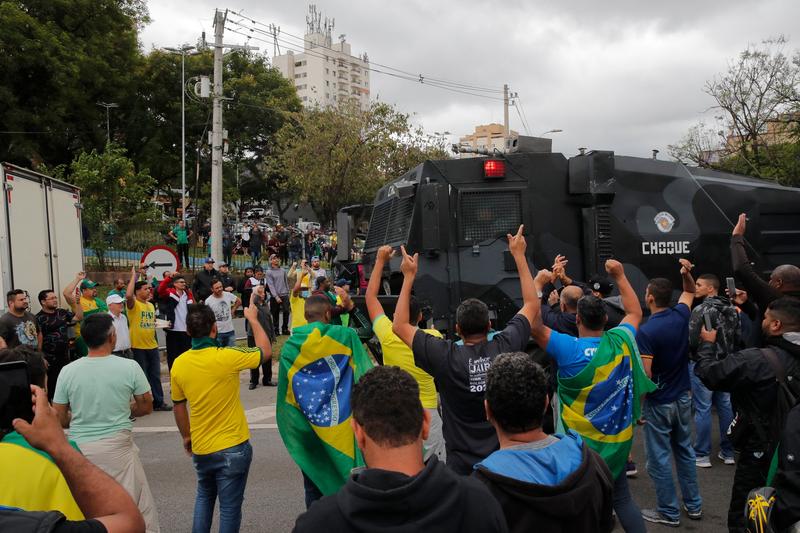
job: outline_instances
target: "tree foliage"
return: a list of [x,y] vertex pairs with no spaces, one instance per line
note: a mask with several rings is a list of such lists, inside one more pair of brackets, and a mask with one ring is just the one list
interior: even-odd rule
[[412,126],[409,115],[398,112],[393,106],[375,101],[367,110],[362,110],[354,103],[347,103],[337,108],[329,107],[304,110],[295,121],[290,122],[278,133],[279,155],[273,163],[277,172],[287,175],[287,185],[303,199],[311,202],[324,222],[332,222],[339,208],[354,203],[371,202],[375,193],[388,179],[397,177],[426,159],[447,157],[442,141],[424,137],[421,131]]
[[787,42],[784,36],[763,41],[760,45],[750,45],[729,65],[727,70],[706,83],[704,91],[716,101],[714,108],[720,115],[716,118],[720,128],[708,128],[703,121],[692,127],[678,143],[669,147],[671,155],[681,161],[771,179],[788,184],[800,184],[798,153],[800,149],[800,52],[795,50],[793,58],[784,52]]
[[137,26],[148,21],[146,8],[142,0],[25,0],[0,3],[0,72],[0,123],[8,133],[0,134],[0,160],[7,160],[28,166],[43,163],[53,166],[70,162],[82,149],[102,148],[106,140],[106,111],[97,105],[97,101],[116,102],[123,106],[135,98],[133,75],[140,60],[137,37]]

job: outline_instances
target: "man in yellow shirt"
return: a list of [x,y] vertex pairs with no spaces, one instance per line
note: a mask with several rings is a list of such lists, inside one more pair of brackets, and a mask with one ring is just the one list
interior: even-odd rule
[[[83,314],[83,318],[85,318],[99,312],[108,312],[108,308],[104,300],[97,297],[97,289],[98,283],[87,279],[83,279],[79,286],[80,288],[80,296],[79,301]],[[82,338],[80,332],[80,322],[75,326],[76,344],[76,350],[79,356],[86,356],[88,352],[88,348]]]
[[304,313],[305,309],[305,299],[310,295],[310,291],[308,283],[309,279],[308,275],[309,269],[306,260],[302,259],[299,271],[298,271],[296,262],[292,264],[287,276],[288,281],[290,286],[293,287],[290,293],[291,323],[291,330],[307,324]]
[[216,341],[216,316],[210,308],[201,304],[189,305],[186,321],[187,331],[192,339],[192,348],[174,361],[171,373],[171,392],[176,423],[182,436],[185,450],[192,457],[198,480],[192,532],[209,532],[217,495],[220,501],[219,531],[238,531],[241,521],[241,508],[252,455],[247,422],[239,394],[241,370],[256,368],[271,357],[271,343],[258,318],[258,309],[253,303],[243,311],[255,343],[255,347],[219,347]]
[[132,351],[135,359],[142,368],[147,378],[153,397],[153,411],[172,411],[172,406],[164,402],[164,396],[161,381],[161,361],[155,334],[155,307],[150,301],[152,286],[145,280],[137,281],[137,272],[132,268],[126,294],[127,317]]
[[[397,366],[409,372],[419,386],[419,396],[423,407],[431,416],[429,437],[424,441],[425,460],[435,453],[440,461],[444,462],[446,457],[441,418],[438,412],[438,397],[433,377],[415,365],[412,350],[392,332],[392,321],[388,319],[378,298],[383,269],[393,255],[391,246],[382,246],[377,253],[375,264],[371,274],[365,296],[368,313],[373,324],[373,331],[380,342],[384,365]],[[416,326],[423,318],[418,301],[412,295],[410,303],[410,311],[411,323]],[[441,333],[434,329],[425,329],[425,333],[441,338]]]

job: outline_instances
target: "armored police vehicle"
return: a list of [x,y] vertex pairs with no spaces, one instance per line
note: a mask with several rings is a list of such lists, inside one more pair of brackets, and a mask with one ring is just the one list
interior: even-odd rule
[[[770,182],[666,161],[617,155],[610,151],[592,151],[569,158],[559,153],[521,151],[509,154],[425,162],[381,188],[376,195],[364,247],[364,270],[369,277],[377,248],[385,244],[421,254],[414,293],[430,307],[434,328],[452,332],[456,308],[462,300],[473,296],[489,304],[495,328],[502,328],[521,306],[521,296],[515,264],[508,251],[506,236],[524,223],[529,258],[535,268],[549,268],[558,253],[569,258],[568,275],[578,281],[603,272],[605,259],[614,258],[622,262],[629,280],[642,299],[648,278],[667,277],[680,287],[678,258],[686,257],[696,264],[695,274],[710,272],[723,277],[732,275],[729,248],[731,232],[739,213],[748,213],[747,252],[757,269],[765,274],[783,263],[800,264],[800,190]],[[386,292],[397,295],[401,281],[399,257],[394,257],[388,266]],[[347,242],[348,213],[340,213],[340,242]],[[390,308],[392,297],[381,297]],[[344,246],[338,259],[346,260]]]

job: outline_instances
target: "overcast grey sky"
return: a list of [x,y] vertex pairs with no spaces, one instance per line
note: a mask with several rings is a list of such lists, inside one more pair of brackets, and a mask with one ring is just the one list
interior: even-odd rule
[[[317,0],[317,9],[335,20],[334,38],[345,33],[355,56],[367,51],[371,61],[411,72],[472,85],[501,88],[504,83],[519,94],[533,135],[557,128],[565,131],[553,134],[554,150],[574,155],[580,145],[594,149],[610,149],[625,155],[647,156],[657,147],[666,158],[667,145],[678,140],[700,117],[713,117],[713,100],[703,92],[704,81],[725,70],[729,62],[748,45],[779,34],[788,36],[790,50],[800,48],[800,0],[673,0],[669,2],[626,0],[603,2],[580,0],[558,2],[509,0],[501,3],[472,0],[445,1]],[[202,30],[212,40],[214,8],[237,10],[260,22],[279,25],[284,33],[303,35],[308,4],[300,1],[250,0],[161,0],[148,2],[152,21],[140,35],[144,49],[196,42]],[[394,104],[402,111],[412,113],[427,132],[451,131],[453,140],[472,131],[475,125],[503,121],[502,102],[456,93],[371,72],[372,97]],[[525,131],[514,108],[509,111],[512,130]],[[246,37],[228,32],[224,42],[243,44]],[[272,44],[252,42],[271,57]]]

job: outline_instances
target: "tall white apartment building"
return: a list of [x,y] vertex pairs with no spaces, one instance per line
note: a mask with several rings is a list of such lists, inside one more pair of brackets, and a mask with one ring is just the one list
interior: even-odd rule
[[307,32],[304,37],[304,50],[301,54],[290,51],[273,57],[273,65],[288,79],[294,83],[299,97],[305,107],[321,106],[336,106],[348,99],[354,99],[362,109],[368,109],[370,92],[369,79],[369,62],[366,53],[359,57],[351,55],[351,46],[345,39],[344,35],[339,35],[339,42],[333,43],[331,37],[335,22],[326,18],[323,22],[315,6],[311,4],[307,18]]

